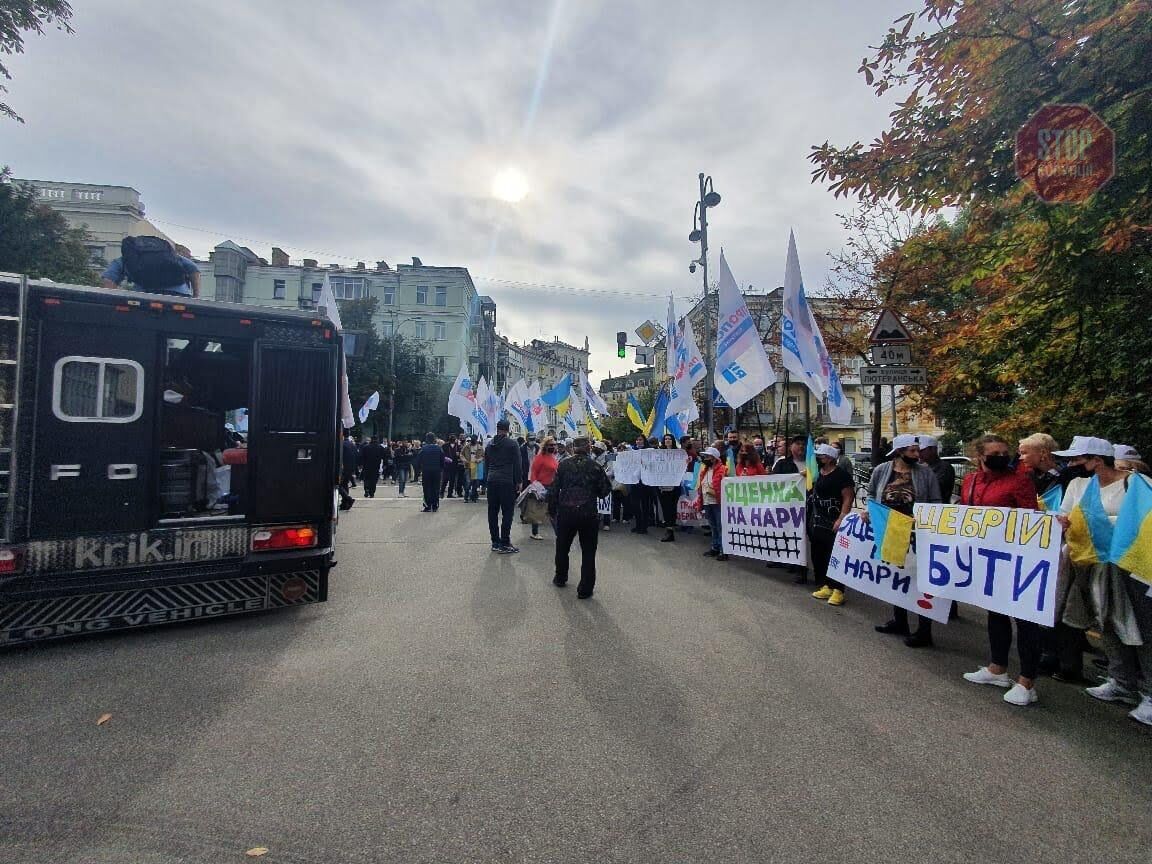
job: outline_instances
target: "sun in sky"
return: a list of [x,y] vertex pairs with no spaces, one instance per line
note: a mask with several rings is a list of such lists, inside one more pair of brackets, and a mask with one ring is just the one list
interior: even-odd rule
[[514,204],[523,200],[529,192],[528,180],[524,173],[514,166],[506,166],[497,172],[492,181],[492,195],[499,200]]

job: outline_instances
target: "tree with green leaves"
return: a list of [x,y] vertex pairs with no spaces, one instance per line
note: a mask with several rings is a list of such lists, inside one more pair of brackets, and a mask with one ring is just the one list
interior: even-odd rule
[[40,203],[32,187],[18,187],[11,182],[9,168],[0,169],[0,271],[24,274],[34,278],[47,278],[61,282],[89,285],[96,284],[96,275],[89,265],[89,254],[86,244],[92,240],[84,228],[71,228],[60,213]]
[[[964,434],[992,428],[1010,434],[1045,430],[1066,441],[1074,433],[1102,435],[1151,446],[1152,403],[1143,396],[1152,388],[1152,333],[1144,325],[1152,279],[1152,195],[1147,178],[1152,175],[1152,82],[1146,58],[1152,55],[1152,16],[1143,0],[1089,0],[1057,4],[1044,0],[925,0],[922,10],[900,17],[859,69],[876,93],[901,92],[890,126],[874,142],[836,146],[827,142],[813,149],[814,179],[871,207],[888,202],[919,217],[951,211],[949,218],[928,222],[870,259],[873,299],[896,306],[917,338],[917,349],[931,376],[925,403]],[[1045,104],[1085,103],[1113,129],[1116,141],[1116,176],[1082,204],[1047,204],[1015,175],[1015,133]]]
[[[54,26],[69,33],[73,32],[69,22],[72,16],[71,5],[63,0],[0,0],[0,54],[10,55],[24,53],[24,33],[43,34],[47,26]],[[24,123],[23,119],[7,104],[0,102],[0,115]],[[0,61],[0,79],[11,80],[12,76],[5,64]],[[0,84],[0,94],[8,92],[7,86]]]

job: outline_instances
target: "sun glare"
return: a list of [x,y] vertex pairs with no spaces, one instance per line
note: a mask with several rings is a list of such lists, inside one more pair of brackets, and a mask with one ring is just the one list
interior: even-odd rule
[[492,193],[495,198],[510,203],[517,203],[523,200],[529,192],[527,178],[519,169],[510,166],[502,169],[493,177],[492,188]]

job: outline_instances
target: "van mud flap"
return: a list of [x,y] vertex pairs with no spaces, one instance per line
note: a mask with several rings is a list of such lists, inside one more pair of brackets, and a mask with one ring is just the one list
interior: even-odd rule
[[188,621],[319,602],[326,599],[327,573],[318,569],[308,569],[194,582],[0,603],[0,647],[86,634]]

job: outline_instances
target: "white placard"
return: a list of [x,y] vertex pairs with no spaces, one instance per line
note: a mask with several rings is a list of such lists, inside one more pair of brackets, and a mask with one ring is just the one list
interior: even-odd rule
[[852,589],[941,623],[947,623],[951,601],[925,594],[918,587],[916,575],[916,556],[914,550],[909,553],[902,568],[883,562],[878,558],[873,527],[857,513],[852,513],[843,519],[836,536],[828,571],[829,577]]
[[617,483],[628,485],[634,485],[641,482],[642,455],[644,451],[638,450],[628,450],[617,453],[614,470],[614,478]]
[[683,494],[679,497],[677,504],[677,525],[684,526],[701,527],[707,524],[707,520],[700,511],[695,508],[696,497]]
[[1014,617],[1050,626],[1054,623],[1056,586],[1063,531],[1055,515],[1027,509],[940,504],[916,504],[914,508],[916,543],[920,565],[919,587],[936,594]]
[[655,487],[671,486],[676,487],[681,485],[685,471],[687,456],[685,451],[677,449],[670,450],[652,449],[637,451],[642,457],[641,479],[644,484]]
[[598,515],[604,515],[611,516],[612,512],[612,496],[610,494],[601,498],[597,499],[597,509]]
[[724,553],[766,561],[803,565],[807,563],[805,515],[805,494],[802,475],[768,475],[737,478],[725,477],[721,483],[721,510],[722,549]]

